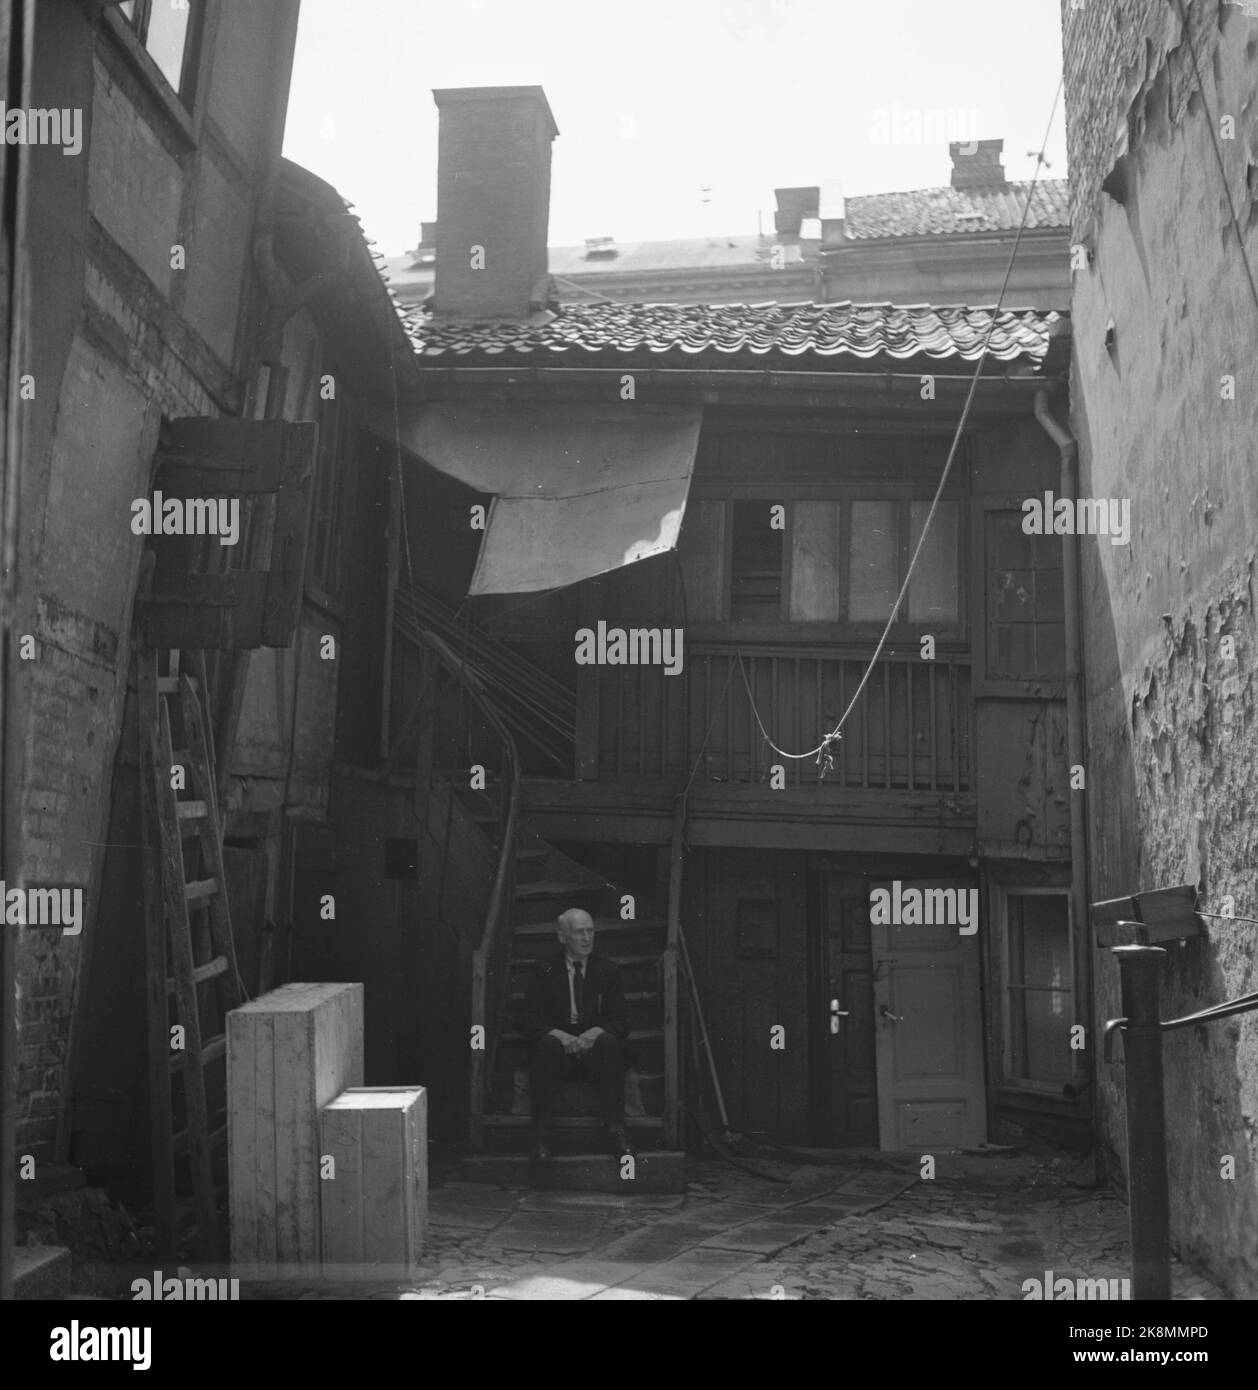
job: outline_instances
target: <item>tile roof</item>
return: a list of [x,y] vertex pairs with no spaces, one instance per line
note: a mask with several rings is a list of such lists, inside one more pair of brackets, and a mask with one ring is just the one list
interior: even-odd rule
[[670,353],[767,356],[771,354],[804,359],[850,357],[859,359],[915,357],[977,359],[990,326],[989,355],[1006,362],[1023,356],[1038,362],[1047,351],[1051,330],[1064,316],[1027,309],[1002,309],[993,322],[992,308],[843,303],[791,305],[573,304],[562,306],[549,322],[535,324],[503,323],[475,324],[436,320],[426,310],[410,316],[407,323],[420,365],[471,358],[479,365],[490,365],[485,359],[518,361],[540,353],[572,363],[574,357],[598,354]]
[[[963,190],[946,187],[850,197],[845,200],[845,236],[852,240],[1016,230],[1020,224],[1030,182],[1014,182],[992,190]],[[1027,230],[1070,227],[1068,180],[1039,180],[1035,186],[1026,222]]]

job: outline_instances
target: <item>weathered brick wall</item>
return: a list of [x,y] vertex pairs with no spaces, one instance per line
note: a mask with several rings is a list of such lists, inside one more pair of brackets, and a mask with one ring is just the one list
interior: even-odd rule
[[[34,311],[24,370],[34,378],[34,398],[22,405],[22,542],[14,632],[36,637],[33,659],[14,662],[14,752],[6,798],[19,822],[6,872],[9,884],[83,889],[83,932],[73,937],[54,927],[22,927],[19,938],[19,1150],[41,1161],[64,1156],[63,1116],[76,998],[97,912],[113,774],[126,691],[131,611],[144,539],[131,534],[131,501],[146,494],[161,417],[219,415],[239,407],[237,327],[249,281],[249,240],[257,165],[284,100],[271,89],[284,78],[293,4],[257,7],[232,0],[221,8],[225,48],[252,54],[245,67],[216,61],[208,80],[214,108],[250,132],[243,148],[224,158],[231,141],[205,127],[196,157],[172,158],[172,138],[112,39],[82,5],[39,6],[35,39],[34,104],[81,109],[85,144],[79,156],[37,149],[30,220]],[[171,245],[186,245],[188,272],[171,269]]]
[[[1186,5],[1202,86],[1195,90],[1192,57],[1174,6],[1151,0],[1090,0],[1076,11],[1063,4],[1074,236],[1092,250],[1091,265],[1074,276],[1073,420],[1080,443],[1080,494],[1131,499],[1131,544],[1085,541],[1083,585],[1087,688],[1091,900],[1187,881],[1201,886],[1203,907],[1216,912],[1231,895],[1236,913],[1258,918],[1258,627],[1255,622],[1255,564],[1258,560],[1258,316],[1245,269],[1258,264],[1258,25],[1239,5],[1200,0]],[[1253,1016],[1166,1035],[1166,1102],[1174,1243],[1243,1298],[1258,1292],[1258,1020]],[[1207,941],[1171,946],[1163,975],[1163,1018],[1187,1013],[1255,989],[1255,927],[1214,921]],[[1126,1165],[1121,1063],[1097,1062],[1100,1140],[1116,1168]],[[1098,951],[1094,1025],[1120,1014],[1116,965]],[[1227,1155],[1235,1159],[1235,1178],[1222,1176]],[[1226,171],[1220,176],[1212,128]]]

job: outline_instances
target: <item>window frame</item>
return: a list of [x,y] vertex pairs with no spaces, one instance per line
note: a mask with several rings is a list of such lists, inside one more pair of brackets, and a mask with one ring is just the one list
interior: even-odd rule
[[103,11],[102,21],[142,81],[144,89],[185,144],[192,147],[197,143],[208,58],[212,43],[206,40],[211,32],[211,8],[217,0],[189,0],[189,23],[182,63],[179,89],[173,88],[144,43],[153,0],[136,0],[137,16],[145,21],[142,28],[123,14],[120,5],[113,4]]
[[1082,1053],[1070,1049],[1068,1070],[1059,1080],[1043,1081],[1013,1075],[1012,1046],[1013,1034],[1009,900],[1013,897],[1055,896],[1065,900],[1067,928],[1067,957],[1070,968],[1071,1026],[1088,1021],[1078,1016],[1082,991],[1076,963],[1076,933],[1070,884],[1005,882],[991,881],[990,886],[992,919],[996,925],[998,972],[999,1008],[995,1012],[999,1033],[999,1044],[995,1052],[999,1067],[995,1090],[1062,1100],[1064,1086],[1079,1083],[1083,1073]]
[[[896,503],[899,527],[897,573],[900,584],[911,554],[911,505],[931,502],[933,494],[924,493],[922,486],[861,481],[845,485],[725,487],[694,489],[690,502],[718,501],[724,508],[721,566],[722,618],[699,620],[692,624],[699,639],[726,640],[733,638],[842,642],[854,645],[874,644],[882,634],[885,620],[853,622],[846,617],[793,620],[789,617],[793,577],[793,510],[799,503],[828,502],[839,504],[838,594],[840,616],[849,609],[852,502],[885,501]],[[777,502],[785,506],[787,519],[784,531],[781,596],[778,614],[773,620],[733,618],[733,503],[762,502],[767,508]],[[934,635],[939,650],[967,651],[971,640],[968,596],[972,593],[972,537],[966,490],[958,485],[947,488],[940,500],[957,504],[957,616],[955,622],[909,621],[904,617],[908,596],[891,628],[890,639],[916,646],[923,634]]]
[[974,616],[972,640],[973,651],[972,674],[972,690],[974,697],[992,697],[1065,701],[1067,694],[1067,678],[1065,674],[1060,678],[998,679],[988,677],[988,635],[989,617],[987,602],[988,581],[987,516],[989,512],[1021,511],[1026,494],[986,494],[972,498],[970,511],[970,564],[969,607]]

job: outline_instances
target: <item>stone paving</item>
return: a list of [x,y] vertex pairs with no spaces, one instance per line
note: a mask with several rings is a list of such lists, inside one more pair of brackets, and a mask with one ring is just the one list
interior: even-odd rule
[[[1090,1164],[1034,1155],[939,1155],[934,1179],[920,1179],[916,1163],[889,1155],[855,1154],[839,1163],[756,1160],[757,1175],[717,1161],[691,1160],[684,1197],[507,1189],[434,1177],[430,1198],[430,1230],[424,1261],[407,1285],[381,1285],[327,1278],[316,1284],[271,1284],[244,1289],[245,1298],[430,1300],[435,1299],[573,1300],[789,1299],[1022,1300],[1024,1279],[1055,1277],[1128,1278],[1127,1208],[1111,1191],[1090,1186]],[[1176,1299],[1225,1297],[1211,1282],[1177,1263],[1172,1274]]]

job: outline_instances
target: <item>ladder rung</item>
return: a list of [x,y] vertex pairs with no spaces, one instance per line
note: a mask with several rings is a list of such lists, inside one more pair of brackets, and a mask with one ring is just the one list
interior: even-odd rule
[[[192,976],[194,985],[198,985],[227,972],[229,962],[224,955],[218,955],[206,963],[193,969]],[[174,978],[168,977],[166,983],[167,994],[174,994],[177,988],[177,983]]]
[[[221,1034],[203,1043],[200,1054],[200,1062],[203,1067],[217,1060],[225,1055],[226,1049],[226,1034]],[[171,1053],[170,1066],[172,1071],[179,1071],[186,1066],[189,1053],[185,1051]]]
[[[172,1148],[176,1156],[182,1156],[186,1154],[188,1149],[188,1131],[186,1128],[175,1132],[172,1136]],[[227,1134],[227,1124],[225,1120],[208,1133],[208,1145],[212,1149],[225,1142]]]
[[212,877],[207,879],[195,880],[185,883],[184,888],[185,898],[189,901],[193,901],[205,899],[215,896],[220,890],[219,882],[217,878]]
[[[173,695],[178,693],[181,681],[184,678],[182,674],[174,676],[158,676],[158,695]],[[190,682],[194,690],[199,691],[199,684],[195,677],[188,676],[187,678]]]
[[179,820],[192,820],[205,818],[208,814],[208,807],[205,800],[193,800],[176,801],[176,813]]

